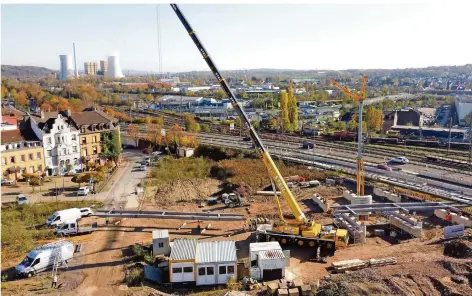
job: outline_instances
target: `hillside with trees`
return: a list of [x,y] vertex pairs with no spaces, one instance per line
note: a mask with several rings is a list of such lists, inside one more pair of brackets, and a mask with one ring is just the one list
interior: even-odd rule
[[1,68],[1,73],[2,77],[9,77],[24,78],[39,77],[43,77],[49,74],[57,71],[42,67],[30,66],[18,66],[6,65],[2,65]]

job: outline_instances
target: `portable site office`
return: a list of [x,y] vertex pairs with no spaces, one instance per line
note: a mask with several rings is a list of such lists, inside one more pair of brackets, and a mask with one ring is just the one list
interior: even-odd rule
[[181,282],[194,282],[197,286],[206,285],[225,284],[231,276],[237,277],[237,259],[235,241],[222,241],[198,242],[194,239],[177,239],[172,243],[171,254],[169,260],[169,264],[170,282],[176,283]]

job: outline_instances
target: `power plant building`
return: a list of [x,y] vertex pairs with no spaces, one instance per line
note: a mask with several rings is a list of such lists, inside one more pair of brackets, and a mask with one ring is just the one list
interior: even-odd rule
[[72,78],[74,74],[73,67],[72,55],[60,55],[60,71],[59,80],[66,80]]
[[113,78],[120,78],[124,77],[119,64],[119,56],[117,55],[112,55],[108,56],[108,67],[107,71],[105,75],[108,77]]
[[96,75],[98,71],[98,63],[94,62],[85,62],[84,65],[84,71],[86,75]]

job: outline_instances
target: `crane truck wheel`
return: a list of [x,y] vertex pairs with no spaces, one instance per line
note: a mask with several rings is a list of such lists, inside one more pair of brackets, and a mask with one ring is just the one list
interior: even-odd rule
[[315,247],[315,245],[316,245],[314,241],[310,241],[308,245],[311,247]]
[[298,240],[297,242],[298,246],[303,246],[304,245],[304,241],[302,240]]
[[286,244],[287,243],[287,239],[283,238],[282,237],[281,242],[282,244]]

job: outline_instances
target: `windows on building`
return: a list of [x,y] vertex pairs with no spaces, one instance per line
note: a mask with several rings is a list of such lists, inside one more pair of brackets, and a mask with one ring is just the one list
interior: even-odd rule
[[48,144],[52,144],[52,139],[51,138],[47,138],[47,142]]
[[78,158],[74,158],[74,164],[77,165],[79,164]]
[[93,154],[97,154],[98,153],[97,149],[98,150],[97,146],[94,146],[93,149]]
[[73,146],[72,149],[74,154],[75,153],[77,152],[77,146]]
[[33,153],[29,153],[29,160],[32,161],[34,160],[33,155],[34,157]]
[[29,173],[34,173],[34,166],[30,166],[29,169]]
[[72,135],[71,139],[73,140],[71,141],[76,141],[76,135],[74,135],[76,134]]
[[21,158],[21,162],[25,162],[25,155],[21,155],[20,160]]
[[52,155],[52,150],[47,150],[47,156],[51,157]]
[[42,165],[38,165],[38,171],[42,172]]
[[1,165],[2,163],[2,165],[6,165],[6,158],[4,157],[2,157]]
[[86,137],[82,137],[82,144],[86,144],[87,142]]
[[11,156],[10,159],[10,163],[15,163],[15,156]]
[[40,160],[41,158],[41,152],[37,152],[37,159]]
[[67,149],[65,148],[63,148],[63,155],[66,155],[67,153]]
[[87,156],[88,155],[87,150],[86,148],[83,148],[82,151],[83,156]]
[[93,136],[92,139],[92,143],[96,143],[96,136]]

